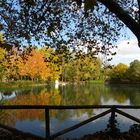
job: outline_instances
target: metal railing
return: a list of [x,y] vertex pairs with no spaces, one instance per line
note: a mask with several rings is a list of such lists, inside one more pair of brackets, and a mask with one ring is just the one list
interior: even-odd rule
[[[4,128],[16,133],[23,133],[23,135],[27,135],[27,136],[36,138],[37,139],[53,139],[66,133],[76,129],[90,122],[100,118],[110,113],[111,113],[111,118],[114,119],[115,119],[115,113],[117,113],[126,117],[132,120],[138,122],[136,123],[140,123],[140,119],[133,116],[119,109],[140,109],[140,106],[121,105],[79,105],[63,106],[45,105],[3,105],[5,106],[0,106],[0,109],[8,110],[11,109],[9,110],[17,109],[15,110],[24,109],[43,109],[45,110],[45,123],[46,127],[45,131],[46,133],[46,137],[44,138],[39,137],[29,133],[25,133],[18,130],[14,128],[11,128],[7,126],[0,124],[0,127]],[[81,109],[107,109],[107,110],[101,113],[81,122],[73,126],[60,131],[56,133],[51,135],[50,132],[50,110],[65,110],[68,109],[75,109],[73,110]]]

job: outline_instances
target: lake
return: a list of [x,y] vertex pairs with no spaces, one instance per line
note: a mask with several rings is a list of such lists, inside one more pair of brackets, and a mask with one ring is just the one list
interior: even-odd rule
[[[73,85],[60,86],[56,90],[54,87],[46,86],[32,87],[17,89],[0,89],[0,96],[1,104],[10,105],[140,105],[140,87],[133,85],[109,85],[99,84],[85,83],[87,84]],[[45,125],[44,110],[0,110],[0,123],[11,126],[23,131],[28,132],[44,137],[45,135]],[[51,116],[51,134],[55,133],[63,129],[71,126],[77,123],[90,117],[98,114],[104,111],[106,109],[91,109],[87,110],[83,109],[81,110],[65,110],[57,111],[59,110],[54,110],[50,112]],[[68,133],[62,136],[64,138],[78,137],[82,137],[83,135],[95,133],[95,132],[105,130],[107,127],[110,115],[107,115],[78,129]],[[134,123],[136,123],[120,115],[117,115],[117,127],[121,132],[130,130],[129,129]],[[140,117],[140,110],[129,110],[125,109],[125,113],[126,112],[136,117]]]

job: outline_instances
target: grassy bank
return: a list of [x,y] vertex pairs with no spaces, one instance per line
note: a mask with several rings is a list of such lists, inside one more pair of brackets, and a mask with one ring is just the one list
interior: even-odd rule
[[37,86],[47,85],[47,83],[43,82],[36,82],[28,80],[29,81],[25,80],[27,81],[16,81],[4,82],[0,82],[0,88],[6,89],[9,88],[20,88],[24,87]]
[[89,83],[96,84],[103,84],[106,83],[102,80],[90,80]]
[[[46,82],[39,82],[41,81],[37,82],[28,80],[20,80],[22,81],[19,80],[17,81],[4,82],[0,82],[0,87],[1,89],[14,88],[21,88],[26,87],[39,86],[48,85],[48,83]],[[86,82],[89,82],[87,83],[96,84],[104,84],[104,81],[102,80],[91,80]],[[50,84],[54,84],[53,85],[55,84],[51,82]],[[80,83],[82,83],[81,81]],[[77,84],[79,84],[78,82]]]
[[140,85],[140,81],[136,81],[124,80],[119,80],[121,81],[117,80],[119,81],[113,80],[108,80],[104,82],[107,84],[120,84],[133,85]]

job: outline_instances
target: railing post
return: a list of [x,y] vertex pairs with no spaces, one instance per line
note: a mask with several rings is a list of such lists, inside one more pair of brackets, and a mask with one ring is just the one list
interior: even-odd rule
[[48,140],[50,137],[50,122],[49,109],[48,108],[46,109],[45,107],[45,119],[46,133],[46,139]]
[[110,124],[111,134],[113,136],[115,136],[116,130],[116,124],[115,115],[115,111],[116,107],[114,106],[112,106],[111,108],[112,112],[111,110]]
[[115,107],[114,106],[110,109],[112,109],[111,114],[111,120],[113,120],[114,122],[115,118]]

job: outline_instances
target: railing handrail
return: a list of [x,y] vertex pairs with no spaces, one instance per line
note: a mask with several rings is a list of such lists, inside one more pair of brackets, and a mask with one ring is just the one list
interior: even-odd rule
[[[111,116],[114,120],[115,118],[115,112],[120,114],[139,123],[140,123],[140,119],[139,119],[120,110],[118,109],[140,109],[140,105],[133,106],[131,105],[0,105],[0,109],[5,109],[3,110],[12,109],[41,109],[45,110],[45,117],[46,135],[46,139],[53,138],[57,137],[75,129],[76,129],[86,124],[103,116],[107,114],[111,113]],[[57,134],[50,135],[50,116],[49,111],[52,110],[56,110],[56,109],[60,110],[67,109],[108,109],[108,110],[97,115],[92,117],[92,118],[86,120],[69,128],[68,128],[56,133]],[[15,131],[17,132],[18,131],[14,130]],[[10,128],[9,130],[11,130]]]
[[135,105],[137,106],[133,105],[134,106],[130,105],[0,105],[0,109],[101,109],[99,108],[104,109],[112,108],[127,109],[140,109],[140,105]]

